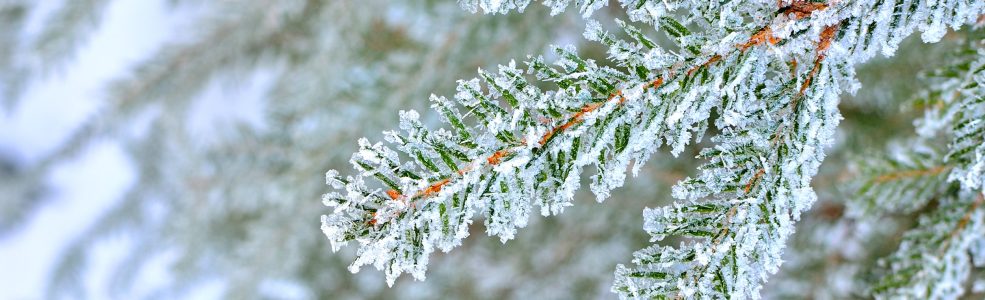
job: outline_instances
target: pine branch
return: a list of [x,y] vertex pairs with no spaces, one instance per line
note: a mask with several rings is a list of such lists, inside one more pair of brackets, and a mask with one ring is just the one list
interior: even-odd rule
[[[938,103],[926,108],[927,112],[917,123],[917,131],[922,134],[916,144],[932,143],[932,139],[943,136],[951,138],[948,155],[912,155],[902,161],[891,161],[888,165],[893,172],[873,177],[859,192],[870,210],[890,210],[903,204],[911,211],[924,207],[928,211],[920,216],[918,226],[906,232],[898,250],[879,262],[889,270],[869,290],[879,299],[912,298],[956,298],[964,293],[964,287],[972,268],[973,258],[985,255],[975,247],[985,242],[985,211],[982,207],[985,196],[982,190],[982,183],[985,179],[981,170],[985,158],[982,145],[985,141],[981,123],[985,114],[985,103],[982,99],[985,89],[982,84],[985,77],[985,54],[979,40],[960,51],[969,55],[956,55],[962,58],[956,64],[942,68],[927,80],[935,83],[920,101]],[[936,206],[926,205],[931,199],[939,199]],[[950,130],[941,130],[942,125],[951,125]],[[975,258],[974,263],[980,264],[980,259]]]
[[972,266],[969,252],[974,244],[981,243],[984,238],[981,233],[985,231],[985,210],[983,204],[985,197],[981,192],[969,195],[964,193],[943,199],[933,212],[922,216],[917,226],[905,234],[899,249],[880,263],[889,266],[888,271],[872,289],[872,293],[879,299],[919,298],[932,299],[945,299],[956,298],[964,293],[964,282],[968,280]]
[[[919,137],[905,141],[906,149],[886,157],[865,157],[860,160],[861,173],[864,183],[858,186],[855,192],[858,196],[853,203],[853,210],[866,213],[882,211],[891,212],[912,212],[926,205],[927,201],[945,192],[954,179],[961,179],[961,185],[967,189],[978,189],[981,185],[982,167],[977,165],[975,153],[981,151],[981,141],[985,139],[981,122],[985,113],[982,97],[981,78],[985,71],[985,59],[978,45],[969,45],[963,49],[959,49],[954,56],[958,58],[958,63],[935,70],[925,81],[933,85],[931,89],[923,93],[917,100],[918,104],[935,103],[931,105],[919,105],[925,108],[924,116],[916,121]],[[933,146],[944,143],[939,137],[954,134],[946,152]],[[890,148],[900,149],[899,145]]]
[[[353,157],[353,165],[381,181],[388,189],[381,195],[364,188],[361,177],[342,179],[330,172],[330,181],[339,187],[344,183],[350,196],[357,192],[362,198],[357,198],[362,213],[340,220],[337,213],[324,219],[329,237],[342,237],[341,242],[354,238],[359,230],[379,231],[391,238],[396,238],[392,228],[405,220],[419,220],[437,215],[441,221],[421,228],[432,239],[426,242],[418,235],[415,250],[404,252],[424,260],[428,251],[426,243],[436,242],[445,251],[455,246],[468,234],[467,227],[476,212],[483,211],[487,218],[487,232],[501,236],[504,241],[512,238],[514,227],[524,227],[530,204],[527,199],[538,199],[544,215],[559,213],[568,204],[578,184],[580,167],[593,161],[581,158],[593,151],[597,157],[608,151],[625,156],[630,128],[627,122],[640,120],[636,118],[614,118],[625,116],[627,108],[639,109],[639,105],[627,100],[627,96],[608,81],[629,76],[612,70],[595,67],[593,62],[584,61],[565,49],[558,49],[558,55],[570,59],[559,63],[569,75],[587,70],[605,72],[606,78],[583,78],[564,76],[538,58],[527,64],[542,78],[569,87],[555,92],[542,93],[517,74],[523,74],[512,66],[502,66],[498,78],[479,70],[489,85],[489,94],[481,93],[477,79],[460,82],[458,100],[488,132],[477,132],[465,125],[463,115],[444,98],[432,97],[435,109],[441,112],[454,131],[440,130],[432,132],[423,128],[414,112],[402,113],[402,127],[407,133],[404,137],[394,132],[387,133],[389,140],[397,144],[399,150],[412,159],[414,164],[400,164],[394,151],[379,144],[371,145],[361,140],[361,153]],[[637,95],[661,88],[661,78],[628,88]],[[535,97],[557,97],[559,104],[540,109],[531,100]],[[353,201],[336,194],[328,194],[325,201],[345,208]],[[388,269],[388,281],[404,270],[423,270],[423,264]],[[515,168],[531,168],[531,164],[550,164],[556,165],[543,170],[519,172]],[[489,100],[493,93],[519,108],[503,107]],[[513,130],[499,130],[509,114],[513,116],[509,123],[521,125]],[[340,236],[330,230],[340,225],[351,226]],[[590,97],[586,90],[593,90],[596,94],[611,91],[606,98]],[[606,192],[611,188],[598,181],[595,185]],[[571,132],[589,132],[573,138]],[[387,258],[391,265],[397,263],[396,258]],[[565,116],[558,110],[573,112]],[[506,109],[514,109],[512,114],[506,113]],[[539,124],[545,120],[550,126]]]
[[[509,187],[525,184],[482,174],[478,170],[508,173],[498,167],[510,161],[531,165],[529,156],[561,164],[574,161],[575,167],[554,167],[550,173],[541,170],[534,179],[528,171],[527,182],[535,182],[534,192],[547,197],[514,197],[510,198],[542,198],[542,214],[557,213],[569,203],[577,186],[578,168],[592,162],[586,159],[577,159],[584,154],[606,157],[605,150],[621,154],[627,149],[631,127],[626,122],[642,122],[643,118],[621,118],[613,125],[613,115],[624,115],[622,108],[627,106],[627,96],[618,88],[602,101],[588,99],[588,103],[577,105],[585,99],[584,92],[571,86],[578,73],[589,69],[616,80],[630,76],[594,66],[593,62],[583,61],[572,53],[559,48],[559,56],[567,58],[559,63],[570,76],[562,76],[557,70],[547,67],[539,58],[530,63],[531,72],[537,72],[542,79],[557,82],[564,90],[542,96],[558,96],[566,92],[574,103],[558,103],[538,113],[535,105],[526,104],[528,109],[514,110],[512,123],[530,126],[513,129],[513,133],[497,130],[506,111],[480,92],[477,79],[460,83],[458,101],[475,115],[478,123],[483,124],[492,133],[476,133],[463,125],[462,115],[443,98],[433,97],[434,105],[456,132],[441,130],[431,133],[418,123],[416,112],[403,113],[402,127],[408,134],[403,137],[393,132],[388,133],[388,140],[399,144],[399,150],[416,160],[416,170],[401,169],[396,153],[380,144],[370,145],[366,140],[360,141],[362,151],[353,158],[354,165],[363,170],[365,176],[374,176],[388,188],[382,195],[373,193],[363,186],[360,178],[341,179],[331,172],[329,180],[338,187],[345,185],[349,195],[360,194],[361,200],[372,199],[372,204],[360,203],[362,212],[342,220],[325,217],[326,233],[342,242],[356,238],[356,232],[380,228],[386,231],[396,218],[407,216],[407,210],[429,209],[444,219],[440,225],[443,233],[458,232],[462,235],[474,212],[484,208],[482,202],[470,209],[454,194],[445,193],[450,187],[459,191],[477,186],[486,188],[477,198],[488,197],[493,187],[499,188],[501,193],[509,193]],[[521,72],[510,66],[502,67],[498,79],[479,71],[490,87],[490,92],[503,97],[509,105],[519,105],[533,97],[517,97],[517,95],[533,95],[539,92],[520,77]],[[490,234],[498,234],[505,240],[512,237],[512,226],[500,228],[498,223],[523,227],[527,203],[503,203],[503,208],[519,208],[519,216],[497,214],[494,202],[487,219]],[[606,161],[598,162],[600,173],[592,189],[603,200],[612,187],[621,185],[621,179],[611,180],[604,173],[624,172],[629,156],[624,154],[616,168],[605,169]],[[631,85],[631,94],[637,97],[663,87],[664,81],[661,77]],[[614,86],[604,79],[582,80],[580,88],[598,93],[613,90]],[[602,125],[584,137],[593,137],[593,146],[578,150],[584,144],[578,135],[572,139],[569,131],[584,131],[585,123]],[[555,126],[539,126],[528,116],[518,115],[520,111],[535,112]],[[327,203],[345,206],[351,201],[338,194],[328,194]],[[472,151],[468,149],[481,149],[473,141],[498,141],[486,151]],[[464,236],[446,237],[442,247],[449,250]],[[423,241],[418,240],[414,256],[426,252]],[[566,117],[558,117],[557,107],[575,112]],[[674,77],[676,81],[690,80],[694,72]],[[337,225],[350,226],[346,233],[335,232]],[[675,134],[685,140],[674,143],[682,146],[690,135]],[[655,115],[646,119],[655,127],[665,122],[654,122]],[[563,146],[551,149],[558,139],[565,139]],[[408,183],[412,180],[418,180],[416,192]],[[652,151],[637,145],[635,152]],[[552,195],[548,193],[559,188],[562,193]],[[692,130],[693,126],[682,127],[678,131]],[[712,64],[715,59],[711,59],[698,67]],[[458,161],[469,162],[463,167],[458,167]],[[453,224],[446,212],[458,220]],[[484,138],[472,138],[480,134],[490,135]],[[639,32],[627,26],[628,33]],[[641,38],[641,44],[654,44]],[[410,212],[417,218],[425,214]],[[528,132],[527,137],[518,137],[522,132]],[[440,135],[438,139],[428,138],[433,134]],[[631,109],[642,108],[633,103]],[[538,140],[533,145],[526,140]],[[680,73],[671,69],[668,74]],[[606,135],[614,138],[602,140]]]
[[960,166],[953,171],[950,177],[961,182],[962,186],[969,189],[985,189],[985,50],[983,50],[980,63],[977,68],[976,82],[969,84],[970,88],[960,106],[960,113],[952,129],[955,136],[949,147],[951,150],[945,159],[949,162]]
[[[933,143],[917,139],[905,142],[909,146],[900,152],[886,156],[866,157],[858,160],[860,165],[859,178],[860,183],[853,187],[852,194],[856,195],[850,203],[851,210],[868,215],[878,215],[886,213],[907,213],[912,212],[926,205],[928,201],[944,193],[950,185],[947,180],[949,174],[953,166],[944,164],[943,157],[939,150],[932,147]],[[899,145],[894,144],[891,148],[900,149]]]
[[[780,119],[787,123],[821,129],[822,135],[804,136],[803,127],[795,134],[784,133],[783,126],[774,125],[778,130],[761,129],[753,133],[741,132],[736,135],[722,134],[726,138],[712,139],[722,144],[703,152],[702,157],[711,161],[702,168],[701,177],[687,179],[675,188],[675,197],[687,202],[645,212],[645,228],[657,242],[671,235],[688,238],[677,248],[657,245],[635,253],[636,270],[619,266],[615,291],[628,298],[721,298],[735,296],[746,298],[756,297],[762,280],[776,271],[785,240],[793,230],[792,223],[816,198],[808,184],[824,154],[819,153],[805,161],[800,151],[821,149],[828,140],[838,117],[835,107],[831,106],[808,115],[802,110],[801,94],[813,85],[828,86],[830,78],[814,78],[826,70],[850,68],[852,64],[866,60],[876,48],[852,42],[856,30],[875,31],[911,32],[919,23],[904,23],[880,24],[867,17],[843,16],[838,27],[828,26],[820,33],[815,62],[804,78],[800,91],[788,103],[795,114],[813,117]],[[871,11],[885,10],[887,6],[880,3],[855,3],[837,6],[834,11]],[[825,52],[831,44],[848,45],[847,57],[836,56]],[[833,91],[825,88],[819,91],[836,93],[832,95],[812,95],[821,99],[806,99],[813,108],[824,102],[825,97],[837,97],[838,88]],[[760,136],[774,131],[769,143],[763,140],[747,142],[742,138]],[[825,62],[825,57],[837,57],[842,64]],[[753,119],[749,124],[765,124],[772,120]],[[883,43],[887,41],[873,42],[871,35],[864,43]],[[880,44],[886,49],[892,49],[895,44]]]
[[21,53],[22,44],[21,33],[34,9],[32,1],[26,0],[6,1],[0,2],[0,96],[0,108],[10,112],[24,88],[26,77],[26,67]]
[[[635,253],[637,268],[618,267],[614,290],[627,298],[756,296],[763,280],[778,268],[783,248],[796,220],[816,199],[810,184],[840,119],[837,107],[840,92],[855,90],[854,67],[880,51],[890,56],[901,39],[918,29],[927,41],[939,40],[945,25],[958,27],[984,10],[983,3],[963,2],[949,6],[918,1],[911,7],[873,1],[824,4],[797,1],[776,3],[623,1],[640,5],[630,9],[631,19],[657,26],[674,41],[681,53],[661,48],[635,28],[619,21],[631,41],[614,38],[590,20],[585,37],[606,44],[617,68],[599,67],[594,61],[581,59],[570,49],[558,48],[556,67],[547,66],[540,57],[527,62],[529,75],[558,87],[555,91],[542,91],[511,63],[494,75],[480,69],[478,78],[460,82],[454,102],[433,95],[434,106],[450,129],[426,130],[415,111],[401,112],[401,132],[386,132],[390,146],[362,139],[352,162],[359,174],[342,178],[335,170],[326,174],[329,185],[346,191],[326,194],[323,201],[336,211],[322,218],[322,228],[335,249],[352,240],[361,244],[351,271],[369,263],[386,273],[389,285],[404,271],[422,280],[430,253],[437,247],[445,252],[460,244],[476,214],[485,216],[487,232],[508,241],[517,227],[524,227],[533,203],[541,206],[542,215],[557,214],[570,204],[583,167],[595,164],[597,171],[590,188],[601,202],[622,183],[631,161],[635,172],[662,145],[669,145],[677,156],[692,139],[700,141],[712,121],[719,133],[710,140],[717,144],[701,152],[706,161],[698,177],[685,179],[674,189],[675,205],[645,211],[645,228],[656,242],[670,236],[687,238],[679,247],[654,246]],[[528,1],[488,1],[482,10],[521,9]],[[715,27],[725,13],[755,21]],[[691,16],[674,18],[666,13],[679,8],[690,9]],[[374,177],[378,184],[366,184],[367,177]],[[810,61],[814,63],[799,66],[795,61]]]

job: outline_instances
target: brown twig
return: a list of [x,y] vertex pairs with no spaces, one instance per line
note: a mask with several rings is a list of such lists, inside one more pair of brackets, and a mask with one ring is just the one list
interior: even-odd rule
[[874,182],[879,183],[884,183],[890,181],[907,178],[936,175],[951,169],[951,166],[937,166],[927,169],[910,170],[885,174],[879,176],[873,179]]
[[746,186],[744,190],[744,191],[747,195],[751,190],[755,183],[758,181],[761,176],[765,174],[765,168],[760,168],[754,176]]
[[552,129],[542,136],[538,143],[540,146],[544,146],[554,135],[567,129],[581,122],[586,114],[593,112],[607,102],[611,102],[618,97],[616,101],[620,104],[625,101],[621,90],[619,90],[609,96],[605,102],[599,102],[587,104],[581,108],[581,110],[573,115],[567,122]]
[[814,77],[819,70],[822,62],[826,56],[826,51],[830,46],[832,40],[838,29],[838,25],[830,25],[823,30],[820,35],[820,40],[817,47],[817,57],[815,60],[814,65],[801,87],[799,91],[799,95],[803,95],[805,90],[808,88]]
[[958,222],[953,230],[949,233],[948,237],[942,244],[938,251],[938,255],[943,255],[952,240],[954,240],[967,225],[970,221],[972,215],[980,205],[982,205],[985,200],[985,194],[979,192],[977,199],[973,202],[968,210]]
[[687,76],[692,76],[694,72],[695,72],[700,69],[705,68],[716,62],[718,62],[722,57],[719,55],[714,55],[708,60],[704,63],[700,65],[694,67],[687,71]]

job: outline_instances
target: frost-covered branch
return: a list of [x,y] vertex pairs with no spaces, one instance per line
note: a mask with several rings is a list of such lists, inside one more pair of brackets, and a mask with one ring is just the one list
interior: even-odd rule
[[[590,21],[584,37],[606,44],[616,68],[604,67],[591,60],[581,59],[571,48],[557,48],[558,61],[551,67],[541,57],[529,59],[525,72],[511,62],[494,73],[479,70],[479,78],[460,82],[454,101],[432,95],[433,106],[449,127],[429,131],[415,111],[401,112],[401,131],[386,132],[387,144],[359,140],[360,150],[351,158],[358,175],[342,177],[335,170],[327,173],[329,185],[344,191],[325,194],[324,201],[336,211],[322,218],[322,228],[335,249],[351,240],[360,243],[359,255],[351,270],[370,264],[386,272],[389,285],[404,271],[422,279],[430,254],[436,248],[447,251],[461,243],[475,215],[484,216],[487,233],[511,240],[517,227],[525,227],[532,205],[538,205],[543,215],[557,214],[570,205],[585,166],[597,167],[590,188],[601,202],[612,189],[622,185],[630,165],[634,173],[664,144],[677,156],[691,140],[698,141],[714,125],[713,145],[701,152],[701,174],[678,183],[673,196],[681,200],[668,207],[647,210],[645,228],[657,242],[671,236],[686,238],[678,247],[656,245],[635,253],[635,267],[618,267],[614,290],[624,297],[757,297],[762,282],[779,267],[785,242],[802,212],[811,207],[816,197],[810,185],[840,119],[837,107],[840,93],[857,89],[853,67],[879,53],[891,55],[901,40],[915,31],[921,31],[926,42],[938,41],[947,29],[974,21],[985,9],[985,4],[974,1],[949,2],[915,1],[906,5],[873,1],[833,2],[777,1],[622,1],[632,21],[653,25],[674,42],[674,47],[662,47],[634,26],[618,21],[629,40],[607,33],[596,21]],[[463,1],[469,9],[496,13],[525,7],[530,1]],[[576,1],[585,17],[606,2]],[[544,1],[563,10],[568,1]],[[556,85],[554,90],[541,90],[544,83]]]
[[891,147],[899,152],[871,157],[867,157],[860,161],[860,176],[864,179],[860,185],[854,188],[856,196],[852,204],[852,209],[867,215],[878,215],[888,212],[911,212],[923,206],[929,201],[944,192],[948,187],[947,178],[952,166],[943,164],[942,160],[944,153],[940,150],[935,148],[932,143],[918,139],[907,141],[908,147]]
[[[985,209],[982,204],[985,199],[985,119],[985,49],[980,41],[973,41],[958,53],[959,63],[938,70],[928,81],[934,84],[919,100],[929,104],[923,117],[916,122],[920,140],[926,144],[944,138],[949,139],[947,155],[917,155],[908,157],[905,163],[893,163],[884,168],[891,173],[871,178],[859,191],[866,212],[892,211],[902,204],[907,206],[907,211],[923,209],[916,227],[906,232],[898,251],[880,261],[887,270],[870,290],[878,299],[913,298],[956,298],[963,294],[973,266],[985,266],[985,234]],[[933,177],[912,181],[912,177]],[[916,165],[936,167],[911,167]]]
[[926,299],[954,299],[964,294],[965,284],[971,272],[973,258],[977,267],[985,266],[985,250],[980,246],[985,240],[982,235],[985,230],[985,210],[983,204],[985,197],[981,192],[963,193],[956,192],[940,200],[932,212],[922,215],[916,227],[905,234],[898,250],[881,262],[888,267],[887,273],[872,288],[872,293],[879,299],[921,298]]

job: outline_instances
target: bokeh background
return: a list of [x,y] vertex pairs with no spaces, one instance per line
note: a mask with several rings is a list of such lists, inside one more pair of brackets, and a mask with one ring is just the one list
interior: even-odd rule
[[[604,48],[581,39],[584,22],[573,10],[550,18],[547,8],[532,4],[525,12],[494,16],[468,14],[452,0],[237,0],[215,1],[161,0],[0,0],[0,288],[0,299],[83,298],[101,299],[182,298],[289,299],[465,299],[578,299],[615,298],[609,289],[616,263],[629,263],[632,252],[650,243],[642,228],[642,208],[669,204],[669,186],[694,172],[693,151],[676,158],[658,153],[641,174],[600,204],[582,190],[575,205],[559,217],[537,217],[511,241],[502,244],[477,224],[462,248],[434,256],[425,282],[404,278],[388,289],[381,273],[368,267],[356,275],[345,270],[354,257],[352,246],[333,254],[319,229],[319,216],[328,212],[319,199],[327,190],[323,175],[328,169],[352,170],[347,161],[360,136],[379,141],[382,131],[397,126],[397,111],[416,108],[433,125],[438,121],[428,110],[430,93],[452,96],[456,80],[474,77],[477,70],[548,52],[550,45],[575,44],[584,55],[605,62]],[[855,297],[876,259],[893,249],[901,231],[912,225],[905,217],[858,221],[843,212],[847,188],[853,183],[853,156],[884,149],[894,135],[912,131],[912,93],[921,87],[919,72],[945,59],[948,41],[930,47],[911,39],[896,58],[875,61],[861,70],[862,91],[843,100],[844,125],[815,185],[822,199],[799,225],[782,271],[763,290],[767,298],[820,299]],[[594,15],[603,20],[626,19],[619,8],[613,6]]]

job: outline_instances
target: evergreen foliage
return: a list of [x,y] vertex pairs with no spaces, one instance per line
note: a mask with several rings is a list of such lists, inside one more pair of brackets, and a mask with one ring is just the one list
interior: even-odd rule
[[[880,53],[890,57],[905,37],[918,30],[925,42],[938,42],[947,29],[975,21],[985,8],[983,3],[971,1],[913,1],[906,3],[871,1],[837,2],[773,1],[688,2],[623,1],[631,20],[659,28],[677,47],[660,47],[637,28],[617,19],[629,40],[606,33],[596,21],[590,21],[584,37],[607,45],[615,68],[600,66],[593,60],[581,59],[571,48],[555,48],[558,59],[551,68],[539,56],[528,61],[526,74],[557,86],[544,92],[512,63],[501,67],[497,75],[479,69],[480,78],[461,81],[454,102],[432,95],[433,106],[451,128],[428,131],[420,122],[417,111],[401,112],[401,131],[386,132],[388,145],[360,139],[360,149],[351,160],[358,176],[341,177],[335,170],[327,174],[328,184],[345,192],[325,194],[325,203],[336,210],[322,219],[322,228],[335,249],[351,240],[360,243],[359,256],[351,268],[354,272],[368,263],[385,272],[390,285],[404,271],[422,280],[430,255],[436,248],[446,252],[460,244],[476,214],[484,216],[487,233],[506,241],[513,237],[516,228],[524,226],[534,203],[544,216],[559,213],[570,204],[584,166],[597,166],[590,188],[600,202],[606,199],[613,188],[621,186],[631,162],[635,172],[661,145],[667,145],[676,157],[692,139],[699,142],[712,125],[715,133],[699,156],[704,162],[697,176],[684,179],[674,187],[674,205],[644,211],[644,228],[656,242],[669,237],[688,238],[678,246],[655,245],[634,253],[636,267],[618,266],[613,290],[626,298],[693,298],[758,297],[762,282],[779,269],[783,247],[801,214],[817,199],[810,184],[841,117],[837,108],[840,93],[857,89],[854,66]],[[970,110],[961,117],[949,160],[961,160],[980,143],[970,142],[981,137],[980,111]],[[523,9],[530,1],[463,1],[467,10],[497,13]],[[605,1],[577,1],[582,16],[590,17]],[[975,189],[981,174],[961,166]],[[545,1],[557,14],[569,1]],[[888,180],[877,176],[872,184]]]
[[[137,170],[137,181],[121,200],[67,246],[50,279],[48,299],[85,296],[84,275],[99,244],[125,233],[133,244],[111,273],[109,297],[135,298],[135,278],[156,259],[165,258],[173,280],[139,297],[173,299],[215,279],[227,298],[280,298],[286,290],[298,298],[567,298],[684,299],[808,298],[951,299],[985,294],[985,49],[980,31],[963,30],[984,23],[985,2],[978,0],[817,1],[493,0],[296,0],[272,1],[168,2],[170,8],[194,10],[190,26],[108,86],[103,105],[59,146],[29,165],[0,165],[0,209],[0,235],[12,232],[42,204],[45,178],[101,140],[120,142]],[[71,63],[115,1],[48,1],[0,0],[0,87],[6,108],[15,109],[25,86]],[[256,85],[263,111],[260,126],[238,124],[203,140],[193,120],[218,89],[223,107],[234,107],[250,96],[221,89],[229,86]],[[930,70],[914,84],[897,84],[912,76],[898,66]],[[379,133],[399,110],[398,129]],[[369,265],[383,272],[347,273]],[[914,135],[907,112],[918,111]],[[465,239],[482,231],[496,239]],[[916,57],[900,58],[893,55],[915,49]],[[926,45],[903,41],[916,33]],[[312,221],[321,215],[322,238]],[[317,175],[327,169],[326,188]]]
[[[959,62],[932,72],[926,80],[934,85],[917,99],[918,103],[926,107],[923,117],[917,120],[915,144],[935,145],[947,145],[946,155],[935,154],[910,157],[901,163],[892,163],[869,174],[870,179],[859,191],[862,196],[878,192],[878,197],[861,197],[868,208],[864,211],[884,214],[899,211],[897,196],[905,196],[906,212],[922,210],[916,227],[906,232],[898,250],[879,262],[886,268],[880,278],[871,288],[871,292],[879,299],[915,298],[952,299],[961,296],[966,290],[965,284],[970,276],[973,265],[982,268],[985,256],[981,248],[985,241],[985,216],[983,183],[985,175],[981,170],[984,161],[985,113],[985,45],[974,39],[954,53]],[[926,153],[943,153],[928,145]]]

